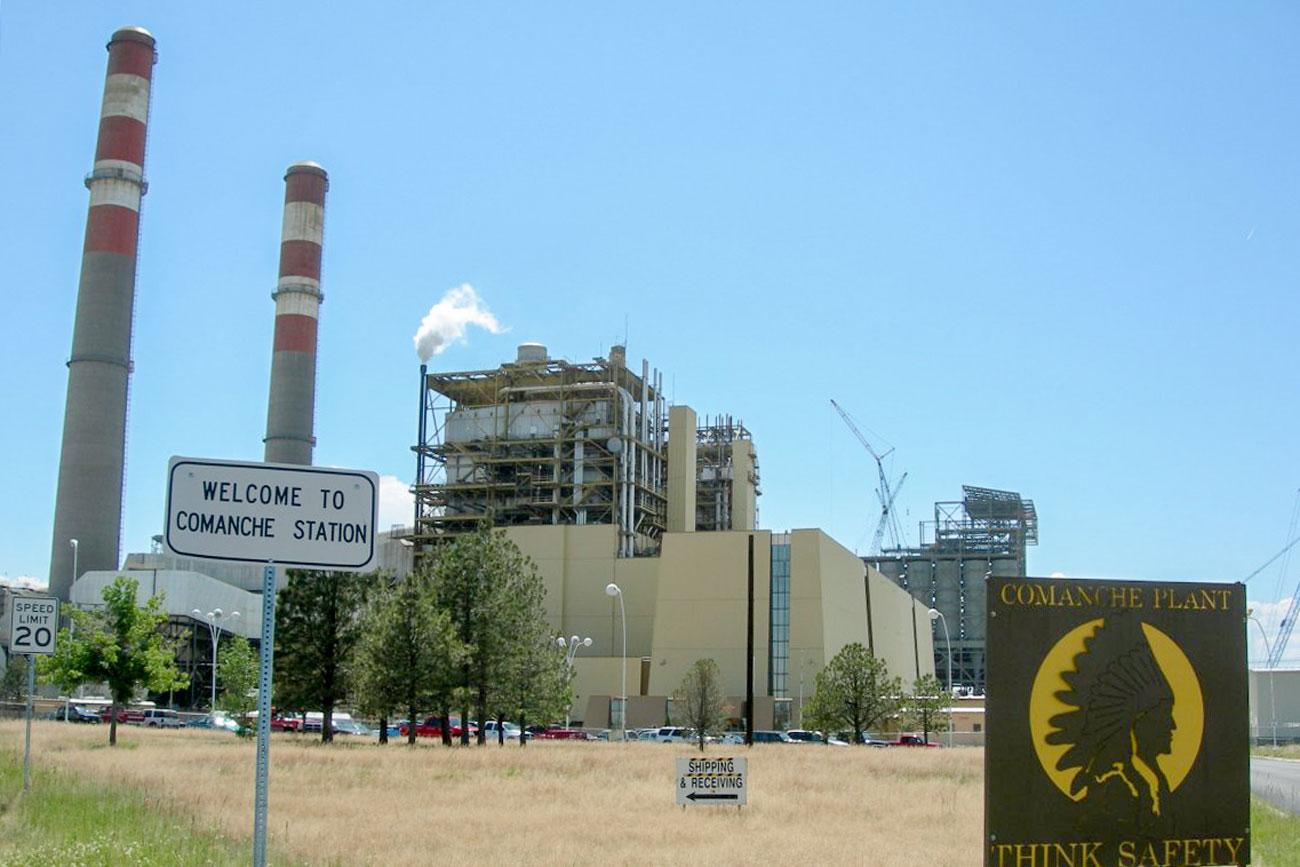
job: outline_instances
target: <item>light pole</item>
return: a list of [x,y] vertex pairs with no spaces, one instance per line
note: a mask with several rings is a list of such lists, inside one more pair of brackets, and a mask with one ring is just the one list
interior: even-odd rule
[[952,697],[952,654],[949,633],[943,613],[934,608],[929,608],[929,615],[932,622],[937,619],[942,623],[945,638],[947,662],[947,684],[949,709],[948,710],[948,746],[952,748],[953,740]]
[[[590,637],[581,638],[577,635],[573,635],[567,640],[562,636],[557,638],[557,647],[568,649],[565,657],[566,665],[571,672],[574,667],[574,659],[580,647],[590,647],[594,640]],[[566,710],[565,729],[570,726],[570,712]]]
[[620,609],[620,618],[622,626],[622,652],[621,675],[620,716],[620,740],[626,741],[626,619],[623,595],[620,587],[612,582],[606,586],[605,591],[607,595],[618,598]]
[[[1269,672],[1270,700],[1270,710],[1272,737],[1272,746],[1277,747],[1277,733],[1274,685],[1274,670],[1270,665]],[[1248,619],[1254,622],[1259,629],[1264,640],[1269,661],[1272,657],[1271,645],[1261,621],[1253,615],[1253,609],[1248,609]]]
[[[212,672],[211,703],[210,712],[216,712],[217,671],[219,638],[222,630],[217,624],[225,615],[221,608],[216,608],[205,614],[198,609],[192,609],[192,615],[197,620],[205,620],[210,633],[212,648]],[[241,614],[237,611],[232,611],[229,616],[232,619],[238,619]]]
[[[73,584],[75,584],[77,577],[79,546],[79,541],[75,538],[70,538],[69,542],[73,554],[72,579]],[[65,700],[65,722],[71,722],[70,711],[70,695],[72,690],[68,689],[68,695]],[[70,639],[74,635],[75,623],[69,614],[69,635]],[[72,583],[69,586],[69,596],[71,592]]]

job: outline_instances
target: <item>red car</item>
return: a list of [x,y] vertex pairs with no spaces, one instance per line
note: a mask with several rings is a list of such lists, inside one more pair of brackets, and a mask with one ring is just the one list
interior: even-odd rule
[[580,729],[574,729],[559,727],[552,727],[536,734],[536,739],[590,740],[588,733]]
[[941,745],[936,742],[928,742],[919,736],[911,735],[903,735],[898,740],[889,743],[889,746],[916,747],[922,747],[937,748]]
[[[117,720],[119,724],[131,724],[142,725],[144,722],[144,717],[145,713],[143,709],[133,708],[119,708],[117,715]],[[101,713],[101,722],[108,723],[112,721],[112,708],[109,706],[104,708]]]
[[[442,738],[443,722],[441,717],[431,716],[415,726],[416,737]],[[453,719],[451,722],[450,733],[451,738],[459,738],[462,733],[462,726],[458,720]],[[399,735],[403,737],[409,736],[409,723],[403,723],[399,728]],[[478,728],[471,724],[468,728],[469,737],[477,736]]]
[[270,724],[271,731],[281,731],[296,732],[300,731],[302,724],[302,720],[296,717],[288,716],[272,716]]

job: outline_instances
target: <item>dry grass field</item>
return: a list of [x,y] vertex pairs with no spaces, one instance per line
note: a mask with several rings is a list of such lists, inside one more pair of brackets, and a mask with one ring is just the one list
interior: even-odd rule
[[[674,806],[674,757],[691,752],[683,747],[645,743],[533,743],[525,747],[447,748],[431,744],[336,743],[332,748],[289,734],[272,741],[270,824],[273,859],[318,864],[581,864],[816,863],[889,865],[975,865],[981,863],[982,753],[976,750],[888,750],[807,746],[758,746],[749,751],[751,787],[746,809]],[[145,788],[200,827],[235,838],[251,835],[255,744],[224,733],[119,728],[119,747],[108,749],[104,728],[40,722],[33,725],[33,763],[105,785]],[[22,729],[18,722],[0,724],[0,748],[21,751]],[[712,748],[713,756],[744,751],[734,748]]]

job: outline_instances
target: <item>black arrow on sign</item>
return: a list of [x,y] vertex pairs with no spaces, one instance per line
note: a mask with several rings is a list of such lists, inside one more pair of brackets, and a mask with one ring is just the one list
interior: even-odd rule
[[733,801],[738,799],[738,795],[733,793],[731,794],[700,794],[692,792],[686,796],[690,800],[731,800]]

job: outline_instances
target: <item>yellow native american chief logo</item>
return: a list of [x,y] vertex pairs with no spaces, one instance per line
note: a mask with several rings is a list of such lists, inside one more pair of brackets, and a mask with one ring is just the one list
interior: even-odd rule
[[1196,673],[1184,652],[1168,635],[1133,615],[1118,614],[1086,622],[1063,635],[1042,659],[1030,694],[1029,721],[1034,748],[1045,773],[1065,796],[1078,803],[1107,791],[1107,798],[1130,796],[1140,808],[1160,817],[1168,796],[1182,784],[1200,751],[1204,724],[1203,696]]

